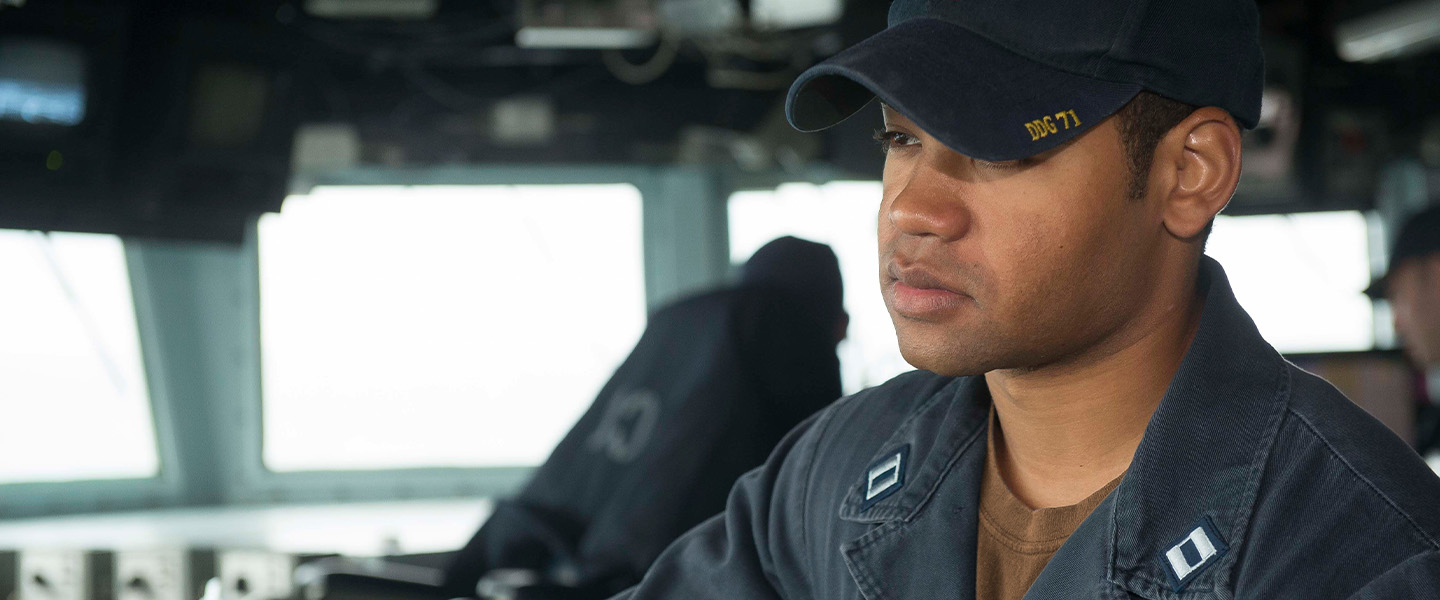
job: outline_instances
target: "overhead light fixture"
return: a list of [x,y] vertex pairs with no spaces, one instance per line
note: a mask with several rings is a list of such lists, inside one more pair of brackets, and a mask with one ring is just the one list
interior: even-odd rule
[[555,48],[610,49],[644,48],[654,45],[659,36],[660,23],[655,6],[655,0],[516,0],[518,21],[516,45],[522,48]]
[[1336,29],[1337,52],[1342,59],[1352,62],[1372,62],[1415,54],[1440,45],[1440,0],[1422,0],[1379,11],[1373,14],[1340,23]]
[[306,0],[304,7],[306,13],[316,17],[336,19],[383,19],[406,20],[425,20],[434,16],[438,8],[439,0]]
[[752,22],[757,28],[764,30],[781,30],[830,25],[838,22],[843,14],[845,3],[841,0],[751,0],[750,11]]
[[523,27],[516,32],[516,46],[524,48],[619,49],[650,47],[659,38],[655,30],[623,28],[534,27]]

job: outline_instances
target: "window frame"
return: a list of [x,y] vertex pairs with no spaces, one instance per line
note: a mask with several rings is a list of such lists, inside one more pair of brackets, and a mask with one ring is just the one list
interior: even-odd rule
[[154,477],[44,482],[0,483],[0,515],[10,518],[65,513],[137,509],[178,504],[184,497],[183,478],[175,442],[176,424],[171,417],[172,398],[169,387],[164,357],[157,350],[160,304],[152,292],[143,250],[122,236],[121,242],[131,289],[143,369],[147,382],[159,469]]
[[[144,368],[149,385],[160,472],[153,478],[0,484],[0,519],[237,504],[279,504],[498,496],[517,489],[532,469],[528,467],[433,468],[275,473],[263,467],[258,214],[240,245],[121,237],[134,300]],[[302,194],[319,185],[416,186],[630,184],[639,189],[642,205],[642,252],[647,311],[680,296],[721,283],[728,274],[729,247],[725,204],[735,173],[715,167],[598,165],[490,165],[425,168],[361,168],[295,173],[290,192]]]

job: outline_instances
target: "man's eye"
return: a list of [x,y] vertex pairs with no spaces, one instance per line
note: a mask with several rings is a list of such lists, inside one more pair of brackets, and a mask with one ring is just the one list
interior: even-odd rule
[[874,139],[879,143],[882,152],[887,152],[896,147],[907,146],[917,144],[918,140],[913,136],[899,131],[889,130],[877,130],[874,135]]
[[978,159],[974,159],[975,164],[981,168],[997,170],[1011,170],[1019,168],[1028,164],[1028,159],[1020,159],[1005,161],[987,161]]

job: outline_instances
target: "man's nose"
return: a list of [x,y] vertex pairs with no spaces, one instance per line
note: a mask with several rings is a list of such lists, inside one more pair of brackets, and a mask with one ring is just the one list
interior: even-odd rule
[[896,180],[885,184],[897,186],[885,216],[899,233],[912,236],[934,236],[946,241],[952,241],[965,235],[971,225],[972,216],[961,191],[962,185],[939,172],[934,166],[918,164]]

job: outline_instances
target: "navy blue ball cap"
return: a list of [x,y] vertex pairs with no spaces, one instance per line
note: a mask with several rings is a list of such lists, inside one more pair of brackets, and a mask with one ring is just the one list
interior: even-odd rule
[[805,71],[791,87],[785,107],[790,124],[803,131],[823,130],[855,114],[877,97],[956,152],[982,160],[1003,161],[1029,157],[1061,145],[1113,114],[1143,89],[1196,106],[1217,106],[1229,111],[1244,128],[1257,125],[1265,73],[1254,0],[1024,0],[895,0],[889,12],[889,28]]
[[1023,57],[946,20],[919,17],[889,28],[803,73],[787,97],[787,111],[794,126],[803,131],[820,131],[849,117],[877,97],[955,151],[981,160],[1000,161],[1024,158],[1058,146],[1118,110],[1142,89],[1139,85],[1109,82],[1075,75]]

